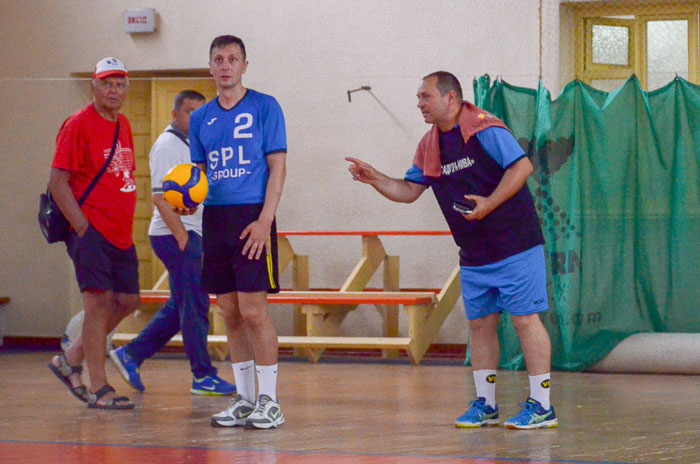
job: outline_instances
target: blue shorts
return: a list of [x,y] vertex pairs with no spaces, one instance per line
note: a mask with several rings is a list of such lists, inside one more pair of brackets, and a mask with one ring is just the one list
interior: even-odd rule
[[218,295],[234,292],[254,292],[265,291],[269,293],[279,293],[276,222],[273,221],[269,240],[265,250],[257,260],[251,260],[241,252],[248,238],[243,239],[239,238],[244,229],[258,218],[263,206],[262,204],[245,204],[243,205],[205,206],[203,213],[203,264],[202,277],[203,285],[207,291]]
[[126,249],[120,249],[107,240],[100,232],[90,225],[83,236],[79,237],[72,229],[66,242],[68,253],[74,264],[78,284],[81,291],[90,290],[110,290],[115,293],[134,294],[139,294],[138,260],[134,244]]
[[460,276],[463,300],[467,319],[471,320],[481,318],[493,313],[507,311],[512,315],[526,315],[541,312],[548,309],[548,302],[546,284],[546,269],[543,246],[539,245],[530,249],[491,264],[480,266],[460,266]]

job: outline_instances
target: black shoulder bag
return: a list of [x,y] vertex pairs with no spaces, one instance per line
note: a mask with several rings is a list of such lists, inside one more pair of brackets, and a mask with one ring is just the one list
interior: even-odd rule
[[[54,199],[48,187],[45,193],[40,194],[40,204],[38,216],[38,220],[41,231],[49,244],[67,240],[70,228],[70,224],[61,211]],[[119,130],[119,122],[117,121],[112,147],[108,158],[100,170],[93,179],[79,200],[77,205],[81,206],[85,201],[101,177],[107,169],[113,158],[118,140]]]

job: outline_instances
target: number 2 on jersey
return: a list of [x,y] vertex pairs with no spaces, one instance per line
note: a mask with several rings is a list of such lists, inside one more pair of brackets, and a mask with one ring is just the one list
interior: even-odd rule
[[235,124],[239,124],[242,119],[246,121],[239,125],[234,129],[233,138],[252,138],[254,134],[250,133],[244,133],[243,131],[251,127],[253,123],[253,116],[249,113],[241,113],[236,116],[234,120]]

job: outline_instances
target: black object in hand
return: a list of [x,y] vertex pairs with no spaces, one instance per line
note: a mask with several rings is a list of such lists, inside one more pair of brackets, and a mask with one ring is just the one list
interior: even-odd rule
[[473,200],[465,199],[460,200],[454,200],[453,203],[452,208],[456,211],[462,214],[468,214],[472,213],[474,208],[477,204]]

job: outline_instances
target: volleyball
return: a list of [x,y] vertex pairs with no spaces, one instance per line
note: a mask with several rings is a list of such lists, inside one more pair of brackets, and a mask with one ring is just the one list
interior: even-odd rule
[[165,176],[163,180],[163,190],[165,199],[176,208],[185,209],[193,208],[200,204],[206,198],[208,191],[208,182],[206,177],[198,167],[190,164],[180,164],[173,167]]

